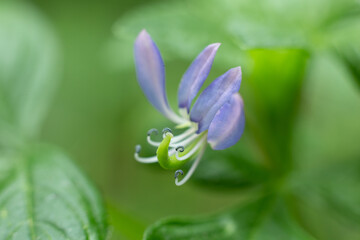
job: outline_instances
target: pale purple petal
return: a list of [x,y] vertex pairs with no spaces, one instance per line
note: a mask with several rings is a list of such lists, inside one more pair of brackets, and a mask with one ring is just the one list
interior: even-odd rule
[[197,57],[192,63],[183,76],[180,84],[178,94],[178,98],[179,108],[186,108],[189,113],[190,106],[192,101],[197,94],[207,77],[210,71],[216,53],[221,43],[215,43],[206,47]]
[[165,88],[165,73],[164,64],[159,50],[156,45],[153,41],[148,33],[144,30],[142,30],[136,39],[134,47],[135,62],[137,78],[140,85],[143,91],[152,105],[167,117],[175,122],[179,122],[176,115],[171,109],[168,104]]
[[241,81],[241,67],[237,67],[231,69],[213,81],[201,94],[195,103],[191,111],[190,116],[191,121],[198,123],[198,133],[202,132],[208,129],[210,124],[218,110],[229,100],[231,96],[239,90]]
[[245,118],[243,106],[243,101],[241,97],[238,93],[234,93],[231,97],[229,101],[227,102],[219,109],[211,123],[208,130],[208,135],[207,139],[209,143],[214,150],[221,150],[230,147],[238,142],[243,133],[245,124]]

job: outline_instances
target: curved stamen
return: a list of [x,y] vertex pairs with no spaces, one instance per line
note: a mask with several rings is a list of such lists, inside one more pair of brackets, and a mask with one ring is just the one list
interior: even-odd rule
[[141,146],[140,145],[136,145],[135,150],[134,158],[139,162],[144,163],[154,163],[158,161],[157,156],[149,157],[140,157],[139,154],[141,150]]
[[[185,176],[181,181],[179,181],[178,176],[179,175],[175,175],[175,183],[177,186],[181,186],[182,185],[186,182],[187,182],[189,178],[190,178],[197,167],[204,153],[205,148],[202,149],[202,150],[195,160],[193,164],[186,175]],[[178,169],[176,172],[179,171]]]
[[172,130],[169,128],[167,127],[163,129],[162,132],[164,134],[168,133],[168,132],[172,133]]
[[[178,142],[184,139],[197,131],[195,130],[197,129],[191,128],[179,135],[172,138],[169,146],[171,147],[175,147],[179,145]],[[154,142],[151,138],[151,134],[153,133],[158,134],[158,131],[155,129],[150,129],[147,134],[147,142],[151,145],[156,147],[160,146],[161,142],[155,141]],[[163,132],[163,137],[165,137],[164,133],[165,134],[169,132],[170,133],[171,133],[171,129],[169,128],[164,128],[162,132]],[[187,141],[188,142],[183,142],[186,144],[190,143]],[[191,142],[194,138],[193,138],[189,141]]]
[[179,160],[185,160],[192,156],[192,155],[197,152],[199,148],[203,145],[206,138],[202,138],[188,153],[183,156],[179,156],[179,151],[176,152],[176,158]]
[[152,138],[149,136],[147,136],[147,142],[151,145],[157,147],[161,144],[161,142],[157,142],[150,139]]
[[[157,147],[162,143],[160,142],[159,142],[151,140],[151,136],[153,132],[156,135],[158,135],[158,130],[154,128],[153,128],[151,129],[147,132],[147,142],[151,145]],[[163,131],[164,133],[164,130]]]
[[147,132],[147,136],[149,136],[153,133],[155,133],[155,135],[158,135],[158,130],[154,128],[151,129]]
[[175,173],[175,179],[177,179],[179,174],[183,175],[185,173],[181,170],[177,170]]
[[172,134],[172,130],[169,128],[167,127],[163,129],[162,132],[163,136],[162,134],[163,137],[164,139],[167,134]]
[[139,153],[141,150],[141,146],[140,145],[136,145],[135,148],[135,153]]
[[[183,152],[185,148],[183,147],[185,146],[180,146],[176,147],[175,151],[176,149],[176,152]],[[178,155],[178,154],[177,153],[177,155]]]

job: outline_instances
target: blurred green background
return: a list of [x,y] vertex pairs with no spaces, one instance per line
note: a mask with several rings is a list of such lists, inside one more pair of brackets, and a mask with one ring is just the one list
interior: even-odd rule
[[[106,65],[106,47],[113,34],[112,29],[114,22],[123,14],[133,9],[143,2],[132,1],[84,2],[63,1],[51,4],[47,1],[36,1],[36,5],[42,10],[54,26],[59,37],[63,55],[64,73],[42,135],[42,139],[60,146],[68,152],[91,177],[108,199],[125,211],[136,215],[146,223],[153,222],[161,217],[177,214],[184,214],[206,212],[210,209],[216,209],[235,201],[242,196],[231,193],[220,196],[210,191],[202,190],[190,185],[179,188],[174,188],[173,173],[164,171],[157,166],[151,167],[136,162],[133,158],[135,144],[145,143],[147,130],[153,127],[161,128],[170,124],[146,100],[137,84],[134,68],[130,68],[126,71],[111,71]],[[179,61],[167,64],[167,75],[170,83],[173,99],[175,94],[178,80],[189,63]],[[133,56],[116,53],[132,61]],[[140,119],[146,114],[146,122]],[[173,202],[178,203],[174,209]]]
[[[35,5],[40,9],[54,27],[61,46],[63,66],[63,75],[43,130],[42,139],[62,147],[84,170],[96,184],[108,202],[122,214],[127,215],[139,222],[140,232],[144,230],[147,225],[163,217],[174,215],[183,215],[216,212],[233,204],[244,197],[236,192],[225,192],[220,195],[216,192],[205,190],[189,184],[181,188],[176,188],[173,179],[173,172],[167,172],[156,166],[143,165],[136,162],[133,157],[135,144],[145,144],[146,133],[150,128],[157,127],[161,129],[165,126],[173,127],[147,101],[137,83],[133,66],[122,72],[106,65],[109,60],[107,52],[113,36],[112,28],[118,18],[142,4],[149,4],[149,1],[76,1],[34,1]],[[172,92],[171,97],[174,101],[178,81],[189,63],[184,61],[175,61],[167,64],[168,92]],[[113,53],[132,62],[133,56],[119,51]],[[146,121],[141,120],[146,113]],[[124,68],[119,64],[118,69]],[[126,47],[132,48],[132,44]]]
[[[360,192],[358,187],[360,183],[360,9],[357,1],[280,1],[276,0],[258,1],[139,1],[135,0],[77,1],[64,0],[58,1],[32,0],[31,4],[43,15],[55,34],[59,47],[59,82],[39,139],[56,145],[63,149],[91,179],[100,191],[105,201],[110,222],[111,239],[140,239],[147,226],[162,218],[173,216],[204,216],[221,213],[259,196],[275,193],[284,198],[285,205],[301,229],[309,233],[307,237],[296,232],[293,239],[360,239]],[[209,43],[222,42],[206,85],[229,68],[241,65],[244,74],[240,91],[244,99],[247,123],[244,136],[234,147],[222,152],[213,152],[209,149],[194,177],[182,187],[175,186],[172,172],[164,171],[157,165],[138,164],[133,157],[135,144],[145,145],[146,133],[150,128],[174,127],[148,103],[136,81],[132,52],[133,42],[138,32],[145,27],[160,48],[166,64],[167,90],[169,100],[175,107],[178,82],[192,60]],[[257,239],[291,239],[277,233],[276,220],[265,238],[259,235]],[[208,238],[213,239],[240,239],[236,233],[234,238]],[[151,239],[164,239],[155,234]],[[145,149],[150,155],[155,149]],[[183,237],[168,239],[190,239]]]

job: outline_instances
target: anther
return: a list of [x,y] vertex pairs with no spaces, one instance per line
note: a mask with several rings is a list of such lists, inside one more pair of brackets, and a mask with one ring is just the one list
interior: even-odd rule
[[141,151],[141,146],[140,145],[136,145],[135,148],[135,152],[138,153]]
[[178,146],[177,148],[176,146],[176,151],[183,152],[184,150],[184,146]]
[[175,179],[177,179],[179,174],[183,175],[185,173],[181,170],[177,170],[175,173]]
[[172,133],[172,130],[169,128],[164,128],[162,131],[163,134],[165,134],[169,132]]
[[151,129],[147,132],[147,136],[150,136],[153,132],[156,136],[158,134],[158,130],[154,128]]

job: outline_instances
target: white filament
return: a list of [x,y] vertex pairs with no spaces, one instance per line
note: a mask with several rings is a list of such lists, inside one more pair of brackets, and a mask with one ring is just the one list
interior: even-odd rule
[[154,163],[158,161],[157,156],[149,157],[140,157],[138,153],[135,153],[134,156],[137,161],[143,163]]
[[206,141],[206,137],[203,137],[188,153],[183,156],[179,156],[179,151],[176,152],[176,159],[181,161],[184,160],[188,159],[190,157],[203,145],[204,145],[205,141]]
[[149,134],[147,137],[147,142],[151,145],[157,147],[162,143],[160,142],[158,142],[151,140],[151,136]]
[[194,140],[199,136],[198,134],[194,134],[192,135],[188,138],[181,142],[178,142],[174,145],[177,146],[184,146],[184,147],[186,146]]
[[[138,153],[135,153],[134,156],[137,161],[143,163],[153,163],[158,162],[158,159],[156,155],[151,157],[140,157]],[[176,151],[175,149],[171,149],[169,152],[169,156],[175,155]]]
[[187,182],[189,178],[190,178],[197,167],[204,153],[205,147],[201,150],[201,152],[200,153],[195,160],[193,164],[186,175],[185,176],[180,182],[177,177],[175,180],[175,184],[178,186],[180,186],[182,185],[186,182]]
[[[176,147],[184,143],[177,143],[180,141],[184,139],[197,131],[195,130],[197,129],[191,128],[189,129],[183,133],[179,135],[172,138],[170,143],[169,146],[172,147]],[[147,138],[147,142],[151,145],[157,147],[159,147],[161,143],[161,142],[154,141],[151,139],[151,135],[148,135]],[[194,135],[197,136],[197,134]],[[194,139],[193,137],[192,139]]]
[[196,129],[194,128],[190,128],[183,133],[179,135],[174,137],[171,139],[171,143],[177,143],[177,142],[182,140],[187,137],[196,132]]

